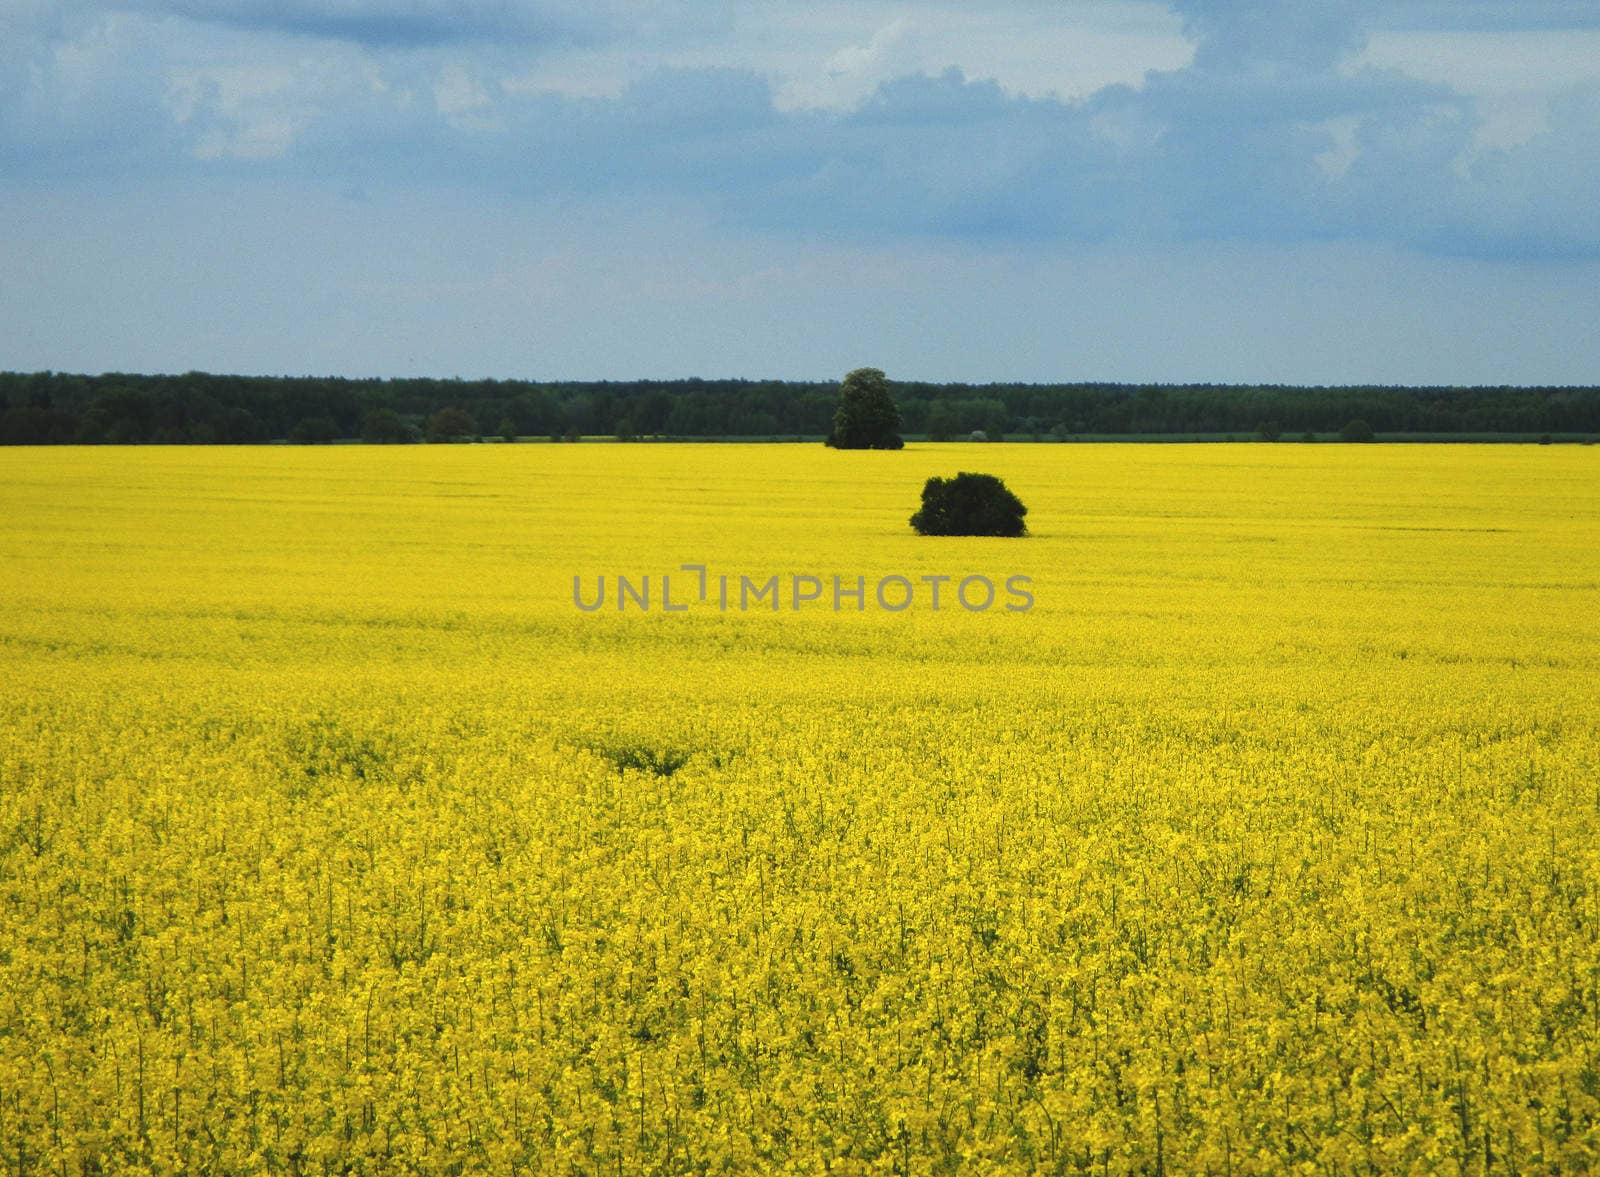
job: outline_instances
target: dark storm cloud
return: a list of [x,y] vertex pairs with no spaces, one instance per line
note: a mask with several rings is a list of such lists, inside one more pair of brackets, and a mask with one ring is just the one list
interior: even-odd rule
[[161,0],[151,3],[129,5],[137,10],[248,29],[350,41],[381,48],[432,47],[456,42],[482,40],[541,41],[583,40],[597,35],[596,22],[581,20],[576,13],[551,13],[504,3],[416,4],[385,2],[315,3],[279,3],[251,0]]
[[169,17],[247,30],[346,41],[379,49],[429,48],[454,44],[483,43],[514,45],[591,44],[640,35],[670,40],[674,32],[706,33],[726,26],[727,11],[718,0],[393,0],[106,0],[107,7],[158,17]]

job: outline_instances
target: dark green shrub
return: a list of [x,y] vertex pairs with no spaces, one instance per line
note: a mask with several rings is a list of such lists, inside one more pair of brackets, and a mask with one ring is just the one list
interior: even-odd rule
[[1015,537],[1026,534],[1025,516],[1028,510],[998,477],[986,474],[963,472],[950,479],[935,477],[929,478],[922,491],[922,508],[911,517],[911,526],[921,535],[965,535]]

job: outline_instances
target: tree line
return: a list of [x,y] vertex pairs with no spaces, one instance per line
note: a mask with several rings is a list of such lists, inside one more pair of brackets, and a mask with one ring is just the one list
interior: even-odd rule
[[[837,382],[718,380],[551,382],[510,380],[372,379],[237,376],[194,372],[178,375],[0,372],[0,444],[201,444],[364,439],[373,442],[453,440],[483,436],[570,438],[823,438],[833,427],[840,387]],[[1231,435],[1272,438],[1336,433],[1356,418],[1382,433],[1463,434],[1467,433],[1600,434],[1600,387],[1314,387],[1274,385],[974,384],[891,381],[889,385],[905,435],[943,440],[982,433],[989,439],[1065,439],[1087,435]]]

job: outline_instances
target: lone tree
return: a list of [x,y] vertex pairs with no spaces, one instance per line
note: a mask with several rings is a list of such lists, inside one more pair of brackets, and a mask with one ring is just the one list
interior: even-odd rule
[[950,479],[930,477],[922,490],[922,507],[910,520],[912,526],[920,535],[979,536],[1017,537],[1026,534],[1025,516],[1028,510],[998,477],[986,474],[962,472]]
[[841,449],[901,449],[904,443],[897,431],[901,422],[900,413],[888,391],[888,381],[883,371],[873,368],[863,368],[849,372],[842,381],[840,401],[835,413],[833,429],[824,444]]

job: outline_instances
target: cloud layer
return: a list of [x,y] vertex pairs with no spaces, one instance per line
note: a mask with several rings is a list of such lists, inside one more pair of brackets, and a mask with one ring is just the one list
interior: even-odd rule
[[[712,68],[648,72],[612,98],[575,98],[541,91],[528,75],[541,46],[579,41],[710,36],[722,15],[688,3],[514,4],[507,0],[130,0],[120,9],[25,2],[7,10],[5,88],[0,91],[0,149],[11,175],[152,173],[239,166],[358,184],[438,179],[527,194],[655,191],[694,198],[732,221],[795,234],[1061,237],[1068,240],[1353,239],[1393,242],[1430,250],[1594,256],[1600,245],[1592,192],[1600,149],[1600,83],[1555,96],[1540,134],[1507,149],[1476,149],[1484,118],[1472,99],[1448,86],[1348,64],[1364,45],[1378,5],[1336,0],[1177,0],[1175,8],[1196,48],[1187,68],[1149,73],[1142,87],[1109,86],[1080,101],[1023,96],[952,69],[888,79],[854,110],[778,110],[770,76]],[[1409,4],[1382,10],[1451,27],[1506,24],[1506,6]],[[1537,4],[1524,7],[1525,21],[1583,20],[1591,6]],[[888,53],[905,28],[892,22],[877,39],[840,52]]]

